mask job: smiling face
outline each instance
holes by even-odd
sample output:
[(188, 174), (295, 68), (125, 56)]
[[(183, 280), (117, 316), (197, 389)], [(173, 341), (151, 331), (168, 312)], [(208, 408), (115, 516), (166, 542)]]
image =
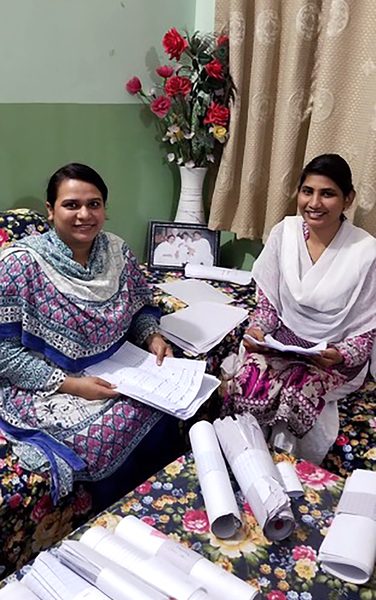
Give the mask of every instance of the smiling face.
[(343, 211), (350, 206), (353, 200), (353, 191), (346, 198), (338, 185), (331, 179), (322, 175), (308, 174), (302, 184), (298, 194), (298, 207), (301, 214), (309, 227), (313, 230), (324, 230), (336, 232), (339, 228), (341, 224)]
[(55, 203), (53, 207), (47, 202), (48, 218), (53, 222), (57, 235), (72, 249), (74, 258), (76, 254), (84, 254), (89, 255), (92, 244), (96, 236), (102, 229), (105, 219), (105, 206), (102, 194), (95, 185), (87, 182), (75, 179), (64, 179), (59, 185)]

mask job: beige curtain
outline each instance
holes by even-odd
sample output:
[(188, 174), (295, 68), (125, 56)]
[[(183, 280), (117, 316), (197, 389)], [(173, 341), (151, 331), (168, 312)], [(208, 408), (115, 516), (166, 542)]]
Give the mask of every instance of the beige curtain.
[(212, 198), (209, 228), (232, 231), (240, 238), (265, 239), (273, 225), (285, 216), (297, 212), (294, 194), (300, 170), (307, 161), (320, 153), (337, 152), (347, 159), (351, 167), (357, 192), (357, 208), (350, 217), (359, 225), (376, 235), (376, 0), (216, 0), (216, 30), (228, 29), (230, 38), (230, 66), (237, 88), (236, 100), (231, 112), (230, 137), (224, 149)]

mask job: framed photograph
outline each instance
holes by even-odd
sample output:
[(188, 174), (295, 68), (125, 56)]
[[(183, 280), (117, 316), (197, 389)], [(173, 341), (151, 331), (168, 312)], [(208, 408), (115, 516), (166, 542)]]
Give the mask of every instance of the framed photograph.
[(184, 270), (186, 263), (198, 264), (209, 266), (217, 266), (219, 257), (219, 247), (220, 233), (217, 231), (211, 231), (206, 226), (199, 224), (172, 222), (162, 222), (152, 221), (149, 223), (148, 246), (148, 269), (171, 270), (177, 271)]

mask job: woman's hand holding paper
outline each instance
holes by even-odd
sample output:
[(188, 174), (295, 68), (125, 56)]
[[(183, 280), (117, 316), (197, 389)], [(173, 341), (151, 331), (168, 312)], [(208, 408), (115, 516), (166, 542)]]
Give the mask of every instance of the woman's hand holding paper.
[(328, 368), (332, 367), (343, 362), (343, 357), (337, 349), (333, 347), (329, 347), (326, 349), (321, 351), (319, 356), (318, 355), (311, 359), (314, 363), (321, 367)]
[[(269, 350), (258, 345), (250, 340), (249, 337), (243, 337), (243, 344), (247, 352), (252, 352), (265, 353)], [(256, 327), (251, 327), (246, 330), (245, 335), (255, 339), (260, 342), (264, 342), (264, 334), (262, 330)]]

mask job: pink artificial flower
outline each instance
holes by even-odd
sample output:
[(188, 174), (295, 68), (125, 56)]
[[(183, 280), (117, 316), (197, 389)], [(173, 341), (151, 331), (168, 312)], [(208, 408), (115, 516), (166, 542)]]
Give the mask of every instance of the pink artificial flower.
[(292, 556), (294, 560), (304, 559), (308, 559), (312, 561), (316, 561), (316, 552), (313, 548), (309, 546), (302, 545), (300, 546), (295, 546), (292, 551)]
[(138, 93), (142, 90), (142, 85), (140, 79), (135, 76), (129, 80), (125, 85), (125, 88), (128, 93), (132, 95), (136, 95)]
[(223, 67), (221, 63), (218, 59), (214, 59), (205, 65), (205, 69), (208, 75), (213, 78), (215, 79), (219, 79), (219, 80), (223, 79)]
[(171, 99), (165, 96), (159, 96), (153, 100), (150, 104), (150, 108), (153, 113), (160, 118), (164, 118), (167, 114), (169, 112), (171, 105)]
[(76, 496), (72, 505), (73, 513), (76, 515), (83, 515), (87, 513), (92, 507), (92, 497), (90, 493), (81, 485), (76, 494)]
[(339, 446), (343, 446), (349, 443), (349, 438), (344, 434), (339, 434), (337, 438), (335, 443)]
[(152, 527), (155, 525), (155, 521), (156, 522), (154, 517), (146, 516), (144, 516), (139, 519), (148, 525)]
[(267, 600), (286, 600), (286, 596), (282, 591), (276, 590), (271, 590), (266, 596)]
[(189, 94), (191, 90), (192, 86), (190, 79), (187, 77), (173, 76), (166, 80), (165, 86), (165, 90), (167, 95), (171, 97), (177, 96), (179, 94), (185, 96)]
[(179, 32), (175, 28), (171, 28), (164, 36), (162, 42), (165, 52), (169, 54), (170, 58), (176, 58), (176, 60), (180, 60), (180, 58), (183, 53), (188, 46), (187, 40), (181, 36)]
[(20, 493), (14, 493), (8, 500), (8, 504), (11, 509), (16, 509), (20, 505), (22, 501), (22, 497)]
[(331, 473), (327, 471), (320, 467), (306, 461), (302, 461), (296, 465), (296, 471), (298, 476), (302, 482), (306, 484), (313, 489), (318, 490), (325, 489), (326, 487), (330, 487), (336, 484), (339, 478), (338, 476)]
[(205, 511), (199, 510), (188, 510), (184, 515), (182, 521), (183, 526), (186, 531), (193, 532), (199, 534), (205, 533), (209, 531), (209, 524), (207, 515)]
[(167, 65), (163, 65), (165, 66), (161, 66), (156, 69), (156, 73), (161, 77), (166, 79), (172, 75), (173, 75), (174, 71), (175, 70), (171, 67)]

